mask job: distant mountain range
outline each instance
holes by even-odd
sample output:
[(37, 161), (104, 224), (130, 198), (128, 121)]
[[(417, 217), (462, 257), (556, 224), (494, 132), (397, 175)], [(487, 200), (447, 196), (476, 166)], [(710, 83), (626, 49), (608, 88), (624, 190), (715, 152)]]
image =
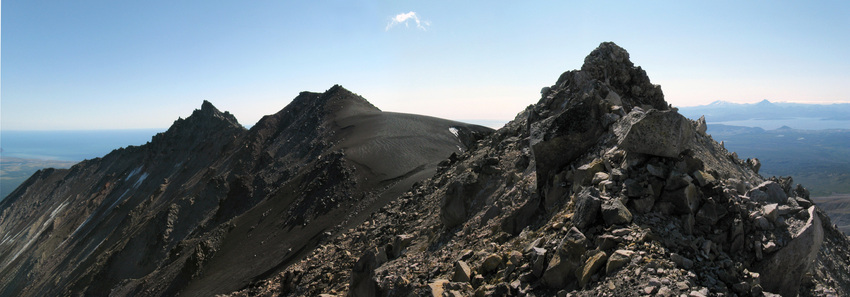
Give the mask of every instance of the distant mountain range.
[(733, 103), (722, 101), (716, 101), (710, 104), (706, 105), (690, 107), (679, 107), (679, 112), (689, 118), (696, 119), (703, 115), (705, 116), (708, 122), (719, 122), (749, 120), (768, 119), (774, 120), (778, 119), (807, 118), (826, 120), (850, 121), (850, 103), (822, 104), (789, 103), (783, 102), (771, 102), (766, 99), (756, 103), (746, 104)]

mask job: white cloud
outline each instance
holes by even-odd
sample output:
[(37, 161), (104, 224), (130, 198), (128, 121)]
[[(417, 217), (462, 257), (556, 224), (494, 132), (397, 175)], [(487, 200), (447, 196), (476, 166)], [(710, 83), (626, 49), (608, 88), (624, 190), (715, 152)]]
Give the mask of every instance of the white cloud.
[(427, 26), (430, 26), (430, 22), (426, 20), (422, 20), (417, 16), (415, 12), (411, 11), (407, 13), (401, 13), (391, 18), (390, 22), (386, 25), (385, 31), (387, 31), (394, 26), (401, 23), (404, 23), (406, 27), (409, 27), (409, 22), (411, 19), (416, 23), (416, 27), (423, 30), (427, 30)]

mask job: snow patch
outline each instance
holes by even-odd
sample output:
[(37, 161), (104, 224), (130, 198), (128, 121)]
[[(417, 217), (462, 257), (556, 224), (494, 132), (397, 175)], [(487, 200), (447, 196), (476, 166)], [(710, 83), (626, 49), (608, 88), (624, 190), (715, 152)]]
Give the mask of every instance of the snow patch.
[(11, 236), (11, 234), (5, 234), (2, 241), (0, 241), (0, 245), (2, 245), (9, 241), (11, 238), (13, 243), (14, 241), (14, 240)]
[(73, 237), (87, 224), (93, 219), (96, 214), (96, 211), (95, 211), (79, 226), (78, 226), (72, 234), (71, 237)]
[(139, 187), (142, 182), (147, 178), (149, 174), (147, 173), (143, 173), (136, 182), (135, 182), (133, 187), (134, 189)]
[(455, 127), (450, 127), (449, 130), (454, 136), (459, 138), (459, 132), (458, 134), (459, 130)]
[(124, 200), (126, 195), (128, 194), (130, 189), (127, 189), (116, 201), (111, 204), (106, 213), (108, 213), (120, 202)]
[(53, 221), (56, 215), (63, 209), (67, 206), (67, 200), (54, 209), (51, 213), (49, 217), (42, 225), (38, 232), (34, 233), (26, 243), (17, 251), (13, 257), (2, 266), (2, 269), (4, 269), (13, 262), (25, 251), (35, 242)]
[(127, 177), (126, 176), (124, 180), (125, 182), (127, 181), (134, 176), (140, 172), (141, 172), (142, 168), (142, 166), (139, 166), (139, 167), (130, 172)]

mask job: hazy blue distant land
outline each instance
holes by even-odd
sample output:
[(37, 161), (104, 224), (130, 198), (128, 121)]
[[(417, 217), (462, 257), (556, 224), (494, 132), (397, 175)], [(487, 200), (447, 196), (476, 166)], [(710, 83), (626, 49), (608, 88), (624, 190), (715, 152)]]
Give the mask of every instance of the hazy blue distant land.
[(740, 104), (718, 101), (708, 105), (689, 107), (680, 107), (679, 112), (689, 118), (696, 119), (704, 115), (707, 122), (711, 123), (738, 126), (758, 127), (768, 130), (775, 129), (786, 126), (796, 129), (814, 130), (829, 129), (850, 129), (850, 103), (822, 104), (783, 103), (783, 102), (774, 103), (766, 100), (757, 103), (749, 104)]
[(134, 129), (132, 130), (94, 130), (72, 131), (0, 131), (0, 200), (3, 199), (36, 171), (43, 168), (68, 168), (80, 161), (104, 156), (115, 149), (132, 145), (140, 145), (149, 141), (153, 135), (166, 129)]
[(708, 132), (716, 141), (723, 141), (727, 149), (738, 154), (741, 159), (757, 157), (763, 163), (760, 172), (761, 176), (792, 176), (795, 182), (803, 185), (810, 191), (813, 198), (832, 218), (832, 223), (837, 225), (846, 234), (850, 234), (850, 104), (824, 104), (774, 103), (765, 100), (752, 104), (737, 104), (719, 101), (708, 105), (679, 108), (680, 113), (694, 120), (704, 115), (708, 125)]
[(755, 157), (761, 161), (762, 165), (760, 173), (764, 176), (793, 176), (796, 182), (804, 185), (816, 196), (825, 196), (850, 193), (850, 103), (827, 104), (775, 103), (766, 100), (751, 104), (740, 104), (718, 101), (708, 105), (689, 107), (680, 107), (678, 112), (694, 120), (704, 115), (708, 125), (708, 132), (715, 140), (724, 142), (727, 149), (737, 153), (742, 159)]
[(813, 196), (825, 196), (850, 193), (850, 129), (809, 130), (794, 129), (787, 127), (771, 130), (758, 128), (708, 124), (708, 132), (716, 141), (723, 141), (726, 148), (738, 154), (741, 159), (758, 158), (762, 164), (760, 174), (764, 176), (793, 176), (795, 183), (800, 183), (807, 187)]

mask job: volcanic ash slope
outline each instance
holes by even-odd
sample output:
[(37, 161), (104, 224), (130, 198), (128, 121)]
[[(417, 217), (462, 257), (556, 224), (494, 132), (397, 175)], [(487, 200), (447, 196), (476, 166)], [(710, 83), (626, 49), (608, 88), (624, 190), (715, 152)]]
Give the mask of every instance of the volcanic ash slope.
[(0, 296), (51, 296), (74, 295), (99, 296), (144, 296), (181, 295), (208, 296), (235, 291), (275, 274), (314, 251), (316, 244), (364, 221), (372, 213), (420, 181), (435, 174), (440, 161), (470, 148), (493, 129), (419, 115), (382, 112), (363, 98), (337, 85), (322, 93), (303, 92), (278, 113), (265, 117), (249, 130), (244, 129), (230, 113), (220, 111), (207, 101), (187, 119), (177, 119), (169, 130), (155, 136), (145, 145), (115, 150), (104, 157), (82, 162), (67, 170), (40, 170), (0, 204)]

